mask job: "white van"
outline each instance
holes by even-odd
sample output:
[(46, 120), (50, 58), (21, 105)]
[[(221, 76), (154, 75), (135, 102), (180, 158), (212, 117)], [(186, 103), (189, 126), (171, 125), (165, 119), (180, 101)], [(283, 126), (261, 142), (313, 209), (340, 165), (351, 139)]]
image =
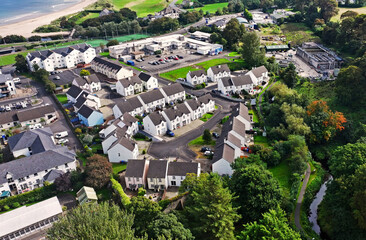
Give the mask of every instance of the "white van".
[(68, 132), (66, 131), (62, 131), (64, 132), (59, 132), (55, 134), (55, 138), (58, 139), (65, 137), (69, 136), (68, 135)]

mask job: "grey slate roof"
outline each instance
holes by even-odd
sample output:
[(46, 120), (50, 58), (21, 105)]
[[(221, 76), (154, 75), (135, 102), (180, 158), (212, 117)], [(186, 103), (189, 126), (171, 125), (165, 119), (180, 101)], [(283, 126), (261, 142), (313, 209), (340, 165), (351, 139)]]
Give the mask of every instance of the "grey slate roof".
[(265, 66), (261, 66), (259, 67), (251, 70), (251, 71), (257, 78), (261, 76), (262, 76), (263, 73), (268, 72), (268, 71)]
[(89, 76), (79, 77), (78, 77), (74, 79), (78, 84), (80, 86), (82, 86), (86, 84), (91, 84), (92, 82), (97, 83), (101, 82), (100, 81), (96, 74), (93, 74)]
[(200, 106), (200, 105), (197, 100), (193, 99), (190, 99), (186, 101), (187, 103), (193, 111), (197, 110)]
[(224, 87), (228, 87), (233, 85), (232, 81), (230, 77), (224, 77), (220, 80), (222, 81)]
[(132, 97), (134, 98), (130, 98), (123, 102), (117, 104), (117, 106), (120, 110), (123, 113), (130, 112), (138, 108), (142, 107), (142, 105), (140, 101), (137, 97)]
[(123, 65), (118, 62), (119, 61), (110, 60), (106, 58), (99, 57), (95, 57), (91, 63), (102, 67), (107, 69), (112, 72), (117, 73), (119, 71), (123, 68)]
[(197, 174), (198, 170), (198, 163), (188, 162), (170, 162), (168, 166), (168, 175), (171, 176), (186, 176), (187, 173), (193, 173)]
[(50, 150), (19, 159), (4, 163), (0, 165), (0, 184), (7, 182), (6, 176), (8, 172), (13, 175), (13, 179), (23, 178), (27, 176), (59, 166), (64, 164), (73, 162), (75, 159), (75, 153), (68, 150), (67, 147), (61, 147), (56, 149)]
[(74, 85), (72, 85), (66, 93), (67, 94), (74, 98), (78, 97), (79, 95), (83, 90), (80, 88)]
[(159, 89), (155, 89), (157, 90), (154, 90), (144, 93), (140, 95), (139, 96), (145, 104), (151, 103), (158, 100), (164, 99), (164, 97), (162, 93), (161, 93)]
[(13, 77), (9, 74), (0, 74), (0, 83), (5, 83), (5, 82), (13, 79)]
[(249, 116), (249, 111), (247, 107), (242, 103), (240, 103), (239, 106), (239, 115), (243, 117), (245, 119), (250, 122), (252, 121), (250, 115)]
[(122, 84), (122, 85), (124, 88), (128, 88), (131, 84), (132, 85), (130, 81), (127, 79), (122, 79), (118, 81)]
[(78, 107), (78, 109), (82, 107), (86, 100), (86, 98), (82, 96), (80, 96), (79, 98), (78, 96), (76, 103), (74, 105), (77, 109)]
[(45, 127), (47, 128), (36, 129), (23, 132), (20, 133), (13, 136), (8, 139), (8, 144), (11, 152), (27, 148), (31, 148), (33, 153), (34, 154), (35, 154), (49, 150), (54, 148), (55, 146), (51, 138), (53, 135), (53, 133), (49, 127)]
[(198, 101), (198, 102), (206, 104), (208, 103), (212, 100), (214, 99), (212, 98), (211, 94), (208, 93), (202, 96), (197, 99)]
[(180, 112), (172, 108), (167, 108), (169, 109), (165, 109), (164, 112), (168, 118), (169, 120), (173, 120), (177, 118), (179, 116), (181, 116), (181, 114), (179, 113)]
[(18, 121), (17, 113), (16, 111), (12, 111), (10, 112), (6, 112), (0, 113), (0, 125), (9, 123), (13, 122)]
[(125, 112), (122, 116), (122, 121), (125, 125), (130, 126), (134, 123), (138, 121), (135, 117), (131, 116), (130, 114), (126, 112), (126, 114)]
[(227, 64), (223, 64), (223, 65), (212, 66), (211, 68), (213, 72), (215, 75), (221, 72), (229, 72), (230, 74), (230, 70)]
[(146, 160), (140, 160), (130, 159), (129, 161), (128, 159), (126, 170), (125, 177), (138, 177), (142, 178), (144, 173), (145, 168)]
[(46, 105), (44, 106), (43, 106), (18, 112), (17, 114), (19, 121), (19, 122), (23, 122), (31, 120), (40, 118), (44, 118), (47, 114), (55, 113), (56, 112), (55, 108), (51, 105)]
[(141, 108), (142, 107), (142, 103), (140, 101), (137, 97), (132, 97), (134, 98), (131, 98), (127, 100), (130, 104), (133, 109)]
[(62, 48), (51, 50), (38, 51), (30, 53), (30, 61), (37, 57), (43, 60), (50, 56), (53, 52), (63, 55), (61, 56), (66, 56), (74, 50), (77, 50), (81, 52), (84, 52), (90, 48), (92, 47), (88, 44), (82, 43), (84, 44), (79, 44), (63, 48)]
[(233, 84), (236, 86), (240, 86), (244, 85), (253, 84), (253, 82), (250, 76), (251, 75), (243, 75), (241, 76), (237, 76), (232, 78)]
[(156, 112), (154, 112), (148, 115), (148, 116), (156, 127), (158, 125), (162, 122), (165, 121), (162, 115)]
[(190, 76), (193, 78), (195, 76), (199, 77), (206, 74), (205, 70), (196, 70), (198, 71), (194, 71), (190, 72)]
[(176, 105), (178, 111), (179, 111), (184, 114), (189, 114), (191, 113), (187, 106), (183, 103), (181, 104)]
[(163, 90), (164, 92), (167, 96), (170, 96), (178, 93), (183, 92), (185, 91), (183, 87), (180, 83), (175, 83), (170, 85), (169, 85), (161, 88), (162, 92)]
[(132, 76), (130, 79), (131, 84), (133, 85), (138, 84), (142, 84), (142, 82), (139, 77), (135, 76)]
[(122, 145), (124, 147), (130, 151), (133, 151), (135, 147), (136, 143), (124, 137), (120, 137), (117, 141), (112, 144), (109, 148), (110, 149), (117, 145), (118, 144)]
[(94, 111), (93, 109), (85, 105), (84, 105), (79, 109), (78, 113), (84, 117), (87, 118), (89, 118)]
[(165, 178), (166, 176), (168, 165), (168, 161), (166, 160), (151, 160), (149, 164), (149, 167), (147, 175), (148, 178)]
[(143, 72), (141, 72), (138, 77), (143, 81), (146, 82), (151, 78), (151, 75), (147, 74)]
[(49, 182), (53, 181), (57, 178), (64, 174), (64, 172), (60, 170), (54, 169), (53, 169), (50, 171), (43, 177), (44, 181), (49, 181)]

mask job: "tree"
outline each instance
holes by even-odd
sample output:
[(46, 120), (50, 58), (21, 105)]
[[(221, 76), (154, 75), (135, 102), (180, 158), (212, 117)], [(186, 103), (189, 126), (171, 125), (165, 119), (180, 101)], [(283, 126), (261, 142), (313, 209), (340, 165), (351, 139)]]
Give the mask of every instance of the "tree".
[(365, 163), (358, 168), (352, 178), (352, 186), (355, 190), (353, 193), (350, 204), (353, 210), (353, 217), (357, 220), (358, 226), (364, 230), (366, 230), (366, 208), (365, 204), (366, 200), (366, 163)]
[(99, 189), (103, 187), (109, 182), (111, 174), (112, 174), (112, 165), (108, 160), (106, 157), (99, 155), (95, 154), (87, 159), (88, 160), (86, 164), (85, 170), (86, 176), (86, 184), (92, 187)]
[(321, 8), (320, 13), (325, 22), (329, 22), (329, 21), (333, 16), (337, 15), (338, 11), (338, 2), (335, 0), (317, 0), (318, 2), (318, 6)]
[(138, 239), (134, 237), (134, 231), (132, 228), (134, 218), (133, 215), (120, 210), (119, 207), (113, 204), (111, 205), (106, 202), (98, 204), (85, 204), (74, 209), (58, 221), (54, 223), (47, 233), (49, 239), (62, 239), (67, 240), (84, 239)]
[(280, 74), (280, 76), (284, 83), (290, 88), (292, 88), (296, 85), (297, 81), (297, 74), (295, 65), (292, 63), (290, 63), (288, 67)]
[(203, 134), (202, 138), (206, 144), (210, 143), (212, 141), (212, 137), (209, 129), (205, 129)]
[(241, 30), (239, 22), (236, 18), (232, 18), (227, 24), (224, 29), (222, 33), (222, 37), (227, 41), (227, 47), (231, 49), (234, 49), (234, 45), (238, 43), (244, 33), (242, 29)]
[(20, 54), (18, 54), (15, 58), (16, 64), (15, 62), (16, 70), (22, 73), (23, 73), (28, 71), (28, 68), (26, 60), (24, 56)]
[(56, 188), (57, 191), (60, 191), (65, 192), (71, 189), (72, 185), (71, 180), (71, 173), (67, 173), (63, 174), (55, 179), (54, 184)]
[(180, 190), (188, 190), (189, 192), (183, 211), (178, 213), (183, 225), (189, 228), (196, 239), (208, 239), (212, 240), (219, 239), (225, 240), (234, 239), (234, 224), (239, 218), (235, 208), (232, 207), (232, 203), (233, 197), (228, 188), (223, 187), (223, 180), (216, 174), (212, 174), (202, 173), (199, 177), (189, 174), (183, 182), (184, 187)]
[(360, 106), (360, 102), (365, 98), (364, 92), (359, 89), (366, 89), (366, 80), (363, 74), (363, 72), (359, 67), (355, 66), (349, 66), (349, 67), (341, 69), (339, 74), (335, 82), (336, 87), (335, 89), (337, 98), (340, 104), (347, 106)]
[(88, 70), (84, 69), (83, 68), (80, 72), (80, 76), (82, 77), (85, 76), (89, 76), (90, 74), (90, 72)]
[(259, 67), (265, 63), (265, 51), (260, 49), (260, 39), (256, 32), (248, 32), (244, 34), (243, 34), (241, 42), (243, 42), (243, 45), (240, 52), (242, 55), (242, 57), (246, 63), (249, 68), (255, 67)]
[(118, 40), (114, 39), (113, 39), (109, 41), (108, 42), (106, 45), (108, 47), (112, 46), (119, 45), (119, 44)]
[(131, 10), (128, 8), (123, 8), (119, 11), (122, 15), (122, 16), (130, 20), (133, 20), (137, 18), (137, 14), (136, 12)]
[(358, 15), (358, 13), (354, 11), (350, 10), (345, 11), (347, 12), (342, 13), (340, 19), (351, 17), (354, 17)]
[(240, 207), (238, 212), (240, 213), (244, 222), (251, 222), (260, 219), (261, 215), (281, 204), (283, 197), (281, 189), (278, 182), (269, 171), (260, 166), (254, 165), (248, 165), (241, 168), (235, 169), (230, 182), (230, 188), (232, 192), (234, 192), (237, 197), (234, 201), (236, 206)]
[(257, 223), (256, 221), (244, 225), (244, 229), (241, 233), (238, 239), (244, 240), (248, 239), (255, 240), (271, 239), (282, 240), (301, 240), (300, 234), (294, 230), (290, 227), (286, 218), (285, 212), (279, 208), (271, 209), (267, 212), (263, 214), (263, 218)]
[(165, 239), (186, 240), (190, 240), (194, 239), (189, 229), (184, 228), (183, 223), (179, 222), (177, 218), (174, 214), (170, 213), (171, 214), (159, 214), (154, 221), (153, 221), (149, 224), (147, 228), (147, 232), (150, 239), (159, 239), (162, 235)]
[(131, 203), (129, 206), (129, 211), (133, 213), (135, 215), (135, 219), (133, 227), (135, 229), (137, 237), (138, 236), (143, 236), (145, 233), (147, 229), (146, 228), (149, 224), (153, 222), (155, 218), (161, 214), (161, 210), (160, 206), (156, 203), (142, 196), (136, 196), (138, 197), (134, 197), (131, 199)]
[(155, 20), (150, 22), (147, 29), (149, 33), (162, 33), (174, 31), (179, 28), (179, 23), (177, 19), (167, 18), (169, 17), (162, 17), (164, 18), (155, 19)]

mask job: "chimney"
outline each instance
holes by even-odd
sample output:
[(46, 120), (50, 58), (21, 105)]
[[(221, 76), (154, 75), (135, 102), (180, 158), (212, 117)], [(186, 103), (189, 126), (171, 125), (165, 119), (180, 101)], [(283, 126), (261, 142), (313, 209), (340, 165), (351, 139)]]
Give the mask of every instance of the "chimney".
[(221, 68), (221, 65), (218, 65), (218, 68)]

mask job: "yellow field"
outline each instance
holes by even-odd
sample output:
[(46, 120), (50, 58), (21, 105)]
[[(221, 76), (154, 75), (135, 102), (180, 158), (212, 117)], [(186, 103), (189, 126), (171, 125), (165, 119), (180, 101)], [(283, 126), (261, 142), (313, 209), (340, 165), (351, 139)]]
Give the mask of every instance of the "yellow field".
[(357, 12), (359, 14), (366, 14), (366, 7), (356, 8), (345, 8), (341, 7), (343, 8), (339, 8), (339, 10), (338, 14), (331, 19), (331, 21), (338, 21), (340, 20), (340, 16), (345, 12), (349, 10)]

